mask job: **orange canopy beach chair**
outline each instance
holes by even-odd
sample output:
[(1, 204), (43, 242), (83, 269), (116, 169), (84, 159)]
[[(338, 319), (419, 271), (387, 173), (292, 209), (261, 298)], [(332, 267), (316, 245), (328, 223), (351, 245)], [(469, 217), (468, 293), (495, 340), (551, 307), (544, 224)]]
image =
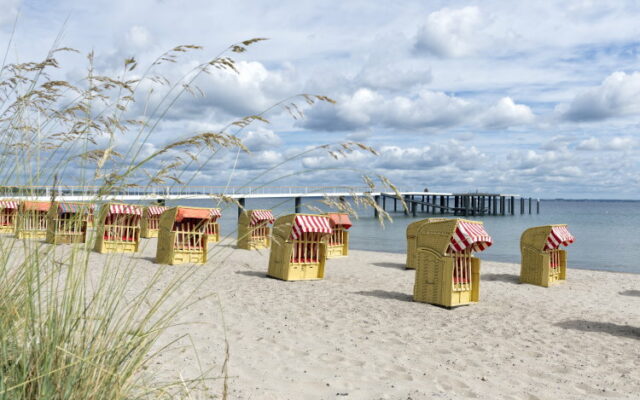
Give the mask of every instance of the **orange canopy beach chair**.
[(49, 209), (47, 217), (47, 225), (46, 242), (53, 244), (85, 243), (90, 210), (90, 204), (63, 202), (55, 202)]
[(332, 234), (328, 237), (327, 252), (327, 258), (334, 258), (348, 255), (349, 243), (349, 234), (348, 230), (352, 225), (352, 224), (347, 213), (327, 213), (332, 230)]
[(241, 213), (238, 221), (237, 236), (237, 248), (249, 250), (269, 248), (271, 245), (271, 229), (269, 225), (274, 223), (275, 219), (271, 210), (259, 209), (261, 210), (246, 210)]
[(97, 220), (96, 235), (96, 239), (94, 250), (100, 253), (113, 253), (118, 252), (125, 253), (138, 251), (140, 240), (140, 223), (143, 210), (141, 206), (117, 203), (108, 203), (101, 206)]
[(207, 259), (207, 245), (208, 243), (206, 230), (211, 218), (211, 210), (207, 208), (183, 207), (178, 206), (170, 208), (161, 214), (160, 221), (160, 227), (156, 255), (156, 262), (160, 264), (167, 264), (172, 265), (184, 263), (189, 263), (204, 264)]
[(16, 229), (16, 221), (18, 213), (19, 201), (15, 200), (0, 200), (0, 233), (7, 233), (11, 234), (15, 233)]
[(459, 219), (447, 219), (422, 224), (417, 228), (416, 237), (416, 272), (413, 297), (415, 301), (429, 303), (449, 307), (457, 306), (479, 301), (480, 279), (480, 261), (471, 254), (483, 250), (492, 244), (492, 240), (483, 227), (482, 222)]
[(566, 274), (567, 262), (566, 251), (558, 248), (562, 245), (567, 246), (576, 240), (568, 230), (567, 225), (547, 225), (545, 226), (533, 227), (523, 232), (520, 243), (521, 251), (521, 265), (520, 282), (546, 287), (554, 283), (566, 280)]
[(271, 247), (268, 270), (268, 276), (288, 281), (297, 280), (307, 280), (322, 279), (324, 275), (324, 269), (326, 260), (327, 238), (332, 232), (328, 217), (323, 215), (299, 214), (291, 214), (277, 218), (273, 228), (273, 241)]
[(29, 239), (45, 239), (47, 232), (47, 214), (51, 205), (51, 202), (35, 201), (24, 201), (20, 203), (17, 220), (16, 236), (20, 239), (28, 238)]
[(160, 216), (162, 213), (168, 209), (168, 207), (153, 205), (155, 206), (149, 206), (144, 208), (143, 215), (141, 222), (141, 237), (146, 238), (154, 238), (158, 237)]

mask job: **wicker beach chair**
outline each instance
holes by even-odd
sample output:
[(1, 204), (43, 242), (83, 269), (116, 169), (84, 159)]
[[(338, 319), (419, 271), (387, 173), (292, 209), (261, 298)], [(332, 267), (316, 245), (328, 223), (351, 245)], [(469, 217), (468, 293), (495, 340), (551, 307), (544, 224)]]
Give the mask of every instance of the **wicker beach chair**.
[(520, 243), (521, 253), (521, 265), (520, 282), (547, 287), (554, 283), (566, 280), (566, 274), (567, 262), (566, 251), (559, 249), (560, 245), (569, 246), (575, 239), (568, 230), (566, 225), (547, 225), (545, 226), (533, 227), (523, 232)]
[(480, 260), (473, 256), (472, 252), (481, 251), (492, 244), (492, 240), (485, 230), (481, 222), (458, 219), (448, 219), (446, 220), (424, 223), (417, 228), (416, 237), (416, 272), (413, 297), (415, 301), (429, 303), (449, 307), (457, 306), (479, 301), (480, 281)]
[(117, 203), (108, 203), (101, 206), (97, 220), (96, 235), (96, 239), (94, 250), (100, 253), (120, 253), (137, 252), (139, 248), (140, 238), (140, 223), (143, 210), (141, 206)]
[(148, 206), (144, 208), (143, 214), (141, 222), (141, 237), (146, 238), (158, 238), (160, 215), (169, 208), (167, 207), (153, 205), (155, 206)]
[(205, 228), (208, 242), (218, 242), (220, 239), (220, 229), (219, 225), (218, 220), (221, 216), (221, 209), (217, 208), (210, 208), (210, 219), (208, 223)]
[(51, 205), (51, 202), (37, 201), (24, 201), (20, 203), (17, 217), (16, 236), (20, 239), (45, 239), (47, 232), (47, 214)]
[(237, 236), (237, 248), (249, 250), (269, 248), (271, 245), (271, 229), (269, 225), (274, 223), (275, 219), (272, 214), (271, 210), (246, 210), (241, 213), (238, 221)]
[(179, 206), (170, 208), (161, 214), (160, 221), (160, 227), (156, 255), (156, 262), (160, 264), (166, 264), (173, 265), (185, 263), (204, 264), (207, 259), (207, 245), (208, 243), (206, 229), (211, 219), (211, 210), (208, 208), (182, 207)]
[(434, 222), (448, 220), (444, 218), (428, 218), (418, 221), (414, 222), (408, 225), (406, 229), (407, 248), (406, 269), (416, 269), (416, 240), (417, 236), (418, 228), (424, 224)]
[(0, 200), (0, 234), (14, 234), (16, 230), (16, 227), (19, 204), (19, 200), (13, 200), (9, 199), (7, 200)]
[(332, 234), (328, 237), (327, 250), (327, 259), (346, 256), (348, 255), (349, 245), (349, 234), (348, 230), (352, 225), (352, 224), (347, 213), (327, 213), (332, 230)]
[(90, 205), (85, 203), (61, 202), (54, 202), (50, 208), (47, 215), (47, 223), (46, 242), (53, 244), (85, 243), (86, 239), (89, 215), (90, 209)]
[(331, 233), (331, 228), (328, 216), (305, 214), (291, 214), (277, 218), (273, 228), (272, 242), (268, 269), (268, 276), (288, 281), (323, 279), (326, 259), (327, 238)]

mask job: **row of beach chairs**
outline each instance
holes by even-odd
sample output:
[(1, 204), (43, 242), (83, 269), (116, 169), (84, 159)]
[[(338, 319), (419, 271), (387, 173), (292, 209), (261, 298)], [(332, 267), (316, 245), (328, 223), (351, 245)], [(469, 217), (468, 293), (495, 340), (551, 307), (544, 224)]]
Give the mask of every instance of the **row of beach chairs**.
[[(481, 222), (461, 219), (429, 218), (409, 224), (406, 231), (407, 249), (406, 268), (416, 270), (413, 300), (449, 307), (478, 302), (480, 290), (480, 260), (473, 255), (492, 245), (492, 240)], [(345, 213), (311, 214), (290, 214), (275, 219), (270, 210), (245, 210), (239, 218), (237, 247), (249, 250), (270, 248), (268, 276), (288, 281), (324, 279), (326, 259), (348, 255), (350, 219)], [(164, 264), (205, 263), (207, 259), (207, 243), (219, 241), (220, 236), (217, 220), (221, 215), (220, 209), (185, 207), (140, 206), (110, 203), (102, 206), (96, 220), (96, 239), (94, 250), (102, 253), (117, 252), (137, 252), (141, 237), (158, 237), (156, 262)], [(0, 201), (0, 232), (15, 233), (18, 238), (46, 238), (47, 242), (56, 244), (86, 242), (87, 227), (93, 222), (93, 210), (90, 204)], [(520, 244), (522, 256), (520, 282), (547, 287), (566, 278), (567, 259), (565, 250), (559, 248), (575, 241), (565, 225), (548, 225), (528, 229), (522, 234)]]

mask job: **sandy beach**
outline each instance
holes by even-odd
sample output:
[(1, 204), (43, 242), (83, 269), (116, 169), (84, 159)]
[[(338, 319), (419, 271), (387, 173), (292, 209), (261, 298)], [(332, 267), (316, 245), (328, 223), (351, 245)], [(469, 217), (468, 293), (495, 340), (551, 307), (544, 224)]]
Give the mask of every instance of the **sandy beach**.
[[(158, 347), (177, 341), (146, 370), (160, 380), (191, 379), (203, 374), (215, 378), (207, 382), (211, 398), (220, 398), (223, 382), (220, 378), (225, 358), (225, 335), (229, 345), (228, 394), (231, 399), (529, 399), (636, 399), (640, 397), (640, 275), (570, 269), (567, 282), (548, 289), (518, 283), (519, 264), (482, 262), (481, 302), (451, 310), (412, 301), (414, 271), (404, 269), (405, 255), (351, 250), (349, 257), (329, 260), (324, 281), (285, 282), (266, 277), (268, 252), (237, 250), (228, 241), (210, 245), (210, 260), (174, 296), (199, 300), (182, 311), (175, 326), (163, 335)], [(105, 271), (106, 260), (131, 260), (136, 272), (131, 293), (142, 287), (160, 267), (162, 275), (159, 287), (189, 267), (155, 265), (155, 239), (144, 239), (142, 251), (134, 255), (91, 255), (91, 273)], [(58, 246), (55, 252), (65, 252), (70, 246)]]

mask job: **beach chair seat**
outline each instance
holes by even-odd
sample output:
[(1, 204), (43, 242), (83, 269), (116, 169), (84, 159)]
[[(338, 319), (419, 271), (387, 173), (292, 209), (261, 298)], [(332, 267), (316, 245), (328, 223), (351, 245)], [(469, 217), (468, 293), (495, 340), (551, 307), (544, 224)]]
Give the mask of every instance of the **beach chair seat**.
[(333, 258), (347, 256), (349, 247), (349, 233), (348, 231), (352, 224), (347, 213), (327, 213), (332, 230), (332, 234), (328, 237), (327, 250), (327, 258)]
[(423, 302), (448, 307), (453, 307), (468, 304), (479, 301), (480, 285), (480, 260), (473, 256), (474, 252), (482, 251), (492, 244), (492, 240), (483, 227), (482, 222), (459, 219), (437, 219), (420, 221), (412, 227), (410, 232), (415, 242), (414, 255), (411, 261), (416, 268), (413, 296), (414, 301)]
[(275, 219), (272, 214), (271, 210), (259, 209), (261, 210), (246, 210), (242, 212), (238, 219), (237, 240), (237, 247), (246, 250), (271, 248), (271, 228), (269, 225), (274, 223)]
[(158, 243), (156, 253), (156, 262), (160, 264), (176, 265), (184, 263), (203, 264), (207, 261), (208, 247), (207, 228), (211, 219), (211, 209), (207, 208), (185, 207), (180, 206), (167, 209), (160, 215), (160, 227), (158, 235)]
[(108, 203), (101, 206), (97, 220), (96, 235), (96, 241), (94, 246), (94, 250), (100, 253), (123, 253), (136, 252), (139, 250), (140, 238), (140, 229), (143, 210), (142, 206), (118, 203)]
[(546, 287), (566, 280), (566, 276), (567, 260), (566, 251), (559, 248), (561, 246), (567, 246), (575, 241), (575, 239), (568, 229), (567, 225), (562, 224), (558, 225), (548, 225), (529, 228), (523, 232), (520, 242), (521, 254), (521, 261), (520, 282)]
[(327, 238), (332, 232), (328, 217), (323, 215), (301, 214), (290, 214), (276, 219), (273, 229), (273, 239), (269, 258), (268, 275), (272, 277), (288, 281), (297, 280), (310, 280), (323, 279), (324, 275), (327, 249)]

